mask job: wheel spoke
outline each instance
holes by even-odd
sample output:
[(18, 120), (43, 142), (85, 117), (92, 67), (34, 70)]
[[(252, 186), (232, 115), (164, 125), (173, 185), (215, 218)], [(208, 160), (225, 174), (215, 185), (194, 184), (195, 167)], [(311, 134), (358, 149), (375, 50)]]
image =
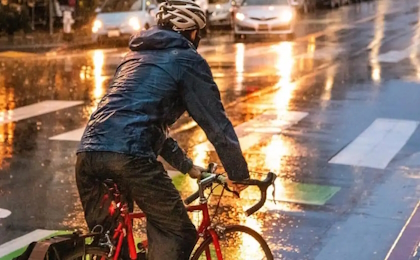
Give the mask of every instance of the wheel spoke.
[[(254, 231), (244, 226), (234, 226), (227, 229), (224, 235), (219, 238), (220, 249), (224, 259), (233, 259), (244, 260), (253, 259), (272, 260), (273, 258), (272, 254), (266, 243), (260, 235)], [(217, 259), (216, 251), (211, 239), (207, 239), (197, 250), (197, 252), (192, 259), (195, 260), (207, 260), (206, 251), (210, 253), (210, 259)]]

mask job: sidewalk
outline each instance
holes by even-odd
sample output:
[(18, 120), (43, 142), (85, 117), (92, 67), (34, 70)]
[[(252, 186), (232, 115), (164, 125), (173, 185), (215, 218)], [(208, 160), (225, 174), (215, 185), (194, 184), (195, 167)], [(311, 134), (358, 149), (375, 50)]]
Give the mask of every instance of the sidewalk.
[(72, 41), (66, 41), (63, 37), (62, 29), (55, 29), (53, 34), (51, 35), (46, 31), (37, 31), (30, 33), (26, 36), (21, 32), (16, 33), (13, 38), (13, 42), (10, 42), (7, 35), (3, 34), (0, 37), (0, 51), (18, 51), (41, 52), (48, 51), (52, 49), (60, 48), (75, 47), (82, 47), (86, 45), (92, 44), (90, 33), (90, 28), (84, 27), (74, 31)]

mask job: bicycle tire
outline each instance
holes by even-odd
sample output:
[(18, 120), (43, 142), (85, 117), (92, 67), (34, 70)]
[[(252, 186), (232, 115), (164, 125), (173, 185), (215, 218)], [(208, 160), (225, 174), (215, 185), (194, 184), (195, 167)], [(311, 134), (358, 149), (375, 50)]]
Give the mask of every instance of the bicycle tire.
[[(114, 259), (111, 257), (112, 258), (107, 257), (108, 253), (107, 249), (95, 246), (86, 245), (85, 248), (80, 250), (74, 251), (66, 255), (61, 259), (66, 260), (77, 260), (86, 259), (82, 257), (84, 257), (88, 255), (93, 256), (99, 256), (102, 257), (98, 259), (102, 259), (103, 256), (107, 260)], [(93, 258), (87, 258), (90, 259), (95, 259)]]
[[(231, 233), (244, 233), (248, 235), (254, 239), (260, 246), (265, 258), (262, 259), (273, 260), (274, 258), (270, 248), (267, 243), (261, 235), (254, 230), (246, 226), (238, 225), (226, 226), (224, 233), (226, 237)], [(205, 249), (209, 247), (212, 242), (212, 238), (208, 237), (207, 239), (203, 241), (194, 253), (191, 260), (196, 260), (205, 259), (207, 258), (203, 257), (203, 252), (205, 257)], [(248, 255), (247, 252), (241, 252), (247, 254), (246, 256), (242, 258), (237, 255), (226, 255), (228, 256), (223, 255), (224, 260), (235, 259), (235, 260), (248, 259), (255, 259), (254, 256)], [(220, 241), (220, 246), (223, 253), (224, 242), (222, 238)], [(235, 247), (233, 251), (243, 251), (233, 244), (234, 248)], [(234, 240), (237, 244), (237, 238), (234, 238)], [(253, 252), (255, 248), (256, 247), (252, 247)], [(256, 259), (261, 259), (259, 257)]]

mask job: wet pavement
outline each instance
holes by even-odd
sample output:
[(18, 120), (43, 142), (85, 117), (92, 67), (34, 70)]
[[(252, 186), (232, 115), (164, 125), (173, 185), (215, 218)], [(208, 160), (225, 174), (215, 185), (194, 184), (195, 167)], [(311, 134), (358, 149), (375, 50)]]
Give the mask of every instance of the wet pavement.
[[(296, 37), (293, 41), (277, 40), (234, 44), (230, 35), (219, 35), (206, 42), (198, 49), (209, 62), (228, 114), (234, 125), (250, 168), (255, 174), (273, 171), (279, 175), (274, 203), (270, 197), (263, 209), (249, 218), (242, 211), (254, 203), (259, 194), (251, 188), (244, 191), (241, 200), (223, 196), (217, 220), (223, 223), (240, 223), (256, 229), (267, 239), (277, 259), (385, 259), (399, 235), (417, 204), (420, 191), (420, 52), (420, 2), (413, 0), (396, 1), (382, 0), (347, 6), (336, 10), (324, 11), (302, 18), (297, 27)], [(0, 53), (0, 259), (6, 259), (14, 250), (12, 240), (17, 241), (29, 233), (41, 238), (56, 230), (66, 230), (85, 227), (74, 180), (75, 149), (89, 115), (95, 108), (126, 49), (122, 48), (49, 52), (45, 54)], [(206, 140), (205, 134), (186, 115), (173, 126), (172, 134), (194, 159), (195, 163), (203, 165), (218, 160), (213, 148)], [(195, 189), (195, 182), (173, 173), (177, 186), (185, 197)], [(242, 259), (233, 255), (226, 259)], [(216, 203), (219, 196), (214, 196), (212, 202)]]

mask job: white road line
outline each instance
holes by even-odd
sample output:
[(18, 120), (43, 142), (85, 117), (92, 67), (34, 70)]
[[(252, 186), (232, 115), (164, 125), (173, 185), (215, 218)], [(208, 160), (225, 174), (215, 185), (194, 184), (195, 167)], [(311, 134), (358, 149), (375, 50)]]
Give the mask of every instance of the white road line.
[(379, 56), (375, 59), (379, 62), (381, 62), (396, 63), (406, 58), (408, 58), (411, 52), (411, 48), (406, 48), (408, 49), (400, 50), (394, 50), (387, 52), (383, 54), (377, 55)]
[(201, 54), (204, 53), (211, 51), (214, 51), (219, 48), (216, 46), (201, 46), (203, 47), (199, 47), (197, 50), (197, 52)]
[(388, 52), (380, 54), (376, 59), (372, 59), (372, 60), (380, 62), (394, 63), (398, 63), (402, 60), (407, 58), (414, 54), (417, 55), (418, 51), (418, 47), (420, 43), (417, 42), (402, 50), (392, 50)]
[(4, 124), (21, 120), (60, 110), (66, 108), (83, 104), (83, 101), (67, 101), (53, 100), (50, 100), (22, 107), (17, 108), (17, 109), (0, 112), (0, 124)]
[[(279, 134), (281, 131), (298, 122), (305, 117), (308, 113), (304, 112), (300, 112), (292, 111), (287, 112), (279, 118), (275, 113), (269, 111), (255, 118), (236, 127), (235, 130), (239, 138), (243, 137), (240, 141), (242, 145), (248, 149), (250, 145), (256, 144), (263, 138), (268, 134)], [(85, 127), (83, 127), (78, 129), (63, 133), (49, 138), (50, 140), (65, 141), (80, 141), (82, 137)], [(206, 142), (198, 145), (204, 146), (204, 150), (210, 151), (214, 151), (214, 149), (210, 143)], [(250, 133), (255, 133), (251, 136)], [(247, 149), (241, 148), (245, 151)], [(246, 135), (250, 135), (247, 138)]]
[(419, 122), (415, 121), (390, 119), (385, 119), (381, 118), (376, 120), (362, 133), (352, 142), (339, 153), (330, 160), (329, 163), (368, 167), (381, 169), (385, 169), (389, 163), (398, 152), (405, 144), (418, 126)]
[(49, 138), (51, 140), (70, 141), (80, 141), (82, 137), (85, 127), (83, 127), (72, 131), (66, 132), (62, 134), (54, 136)]
[(344, 50), (340, 48), (331, 46), (327, 46), (318, 50), (314, 50), (316, 51), (312, 53), (306, 53), (296, 56), (295, 59), (300, 59), (305, 58), (322, 60), (326, 60), (336, 58), (340, 53), (344, 52)]
[(308, 24), (329, 24), (329, 25), (333, 23), (339, 24), (343, 22), (342, 21), (341, 19), (308, 19), (300, 21), (298, 23), (303, 25)]
[(31, 242), (40, 240), (53, 234), (58, 231), (51, 230), (47, 230), (37, 229), (25, 235), (10, 241), (4, 244), (0, 245), (0, 258), (13, 252), (17, 250), (30, 244)]
[[(284, 130), (297, 123), (309, 114), (307, 112), (291, 111), (287, 111), (282, 115), (278, 115), (272, 111), (268, 111), (257, 117), (249, 121), (235, 127), (235, 132), (237, 133), (242, 150), (244, 151), (259, 143), (262, 139), (270, 136), (274, 134), (280, 134)], [(211, 143), (208, 141), (197, 145), (198, 150), (211, 151), (215, 151), (215, 149)]]
[(11, 211), (8, 211), (10, 210), (0, 208), (0, 219), (5, 218), (11, 215)]

